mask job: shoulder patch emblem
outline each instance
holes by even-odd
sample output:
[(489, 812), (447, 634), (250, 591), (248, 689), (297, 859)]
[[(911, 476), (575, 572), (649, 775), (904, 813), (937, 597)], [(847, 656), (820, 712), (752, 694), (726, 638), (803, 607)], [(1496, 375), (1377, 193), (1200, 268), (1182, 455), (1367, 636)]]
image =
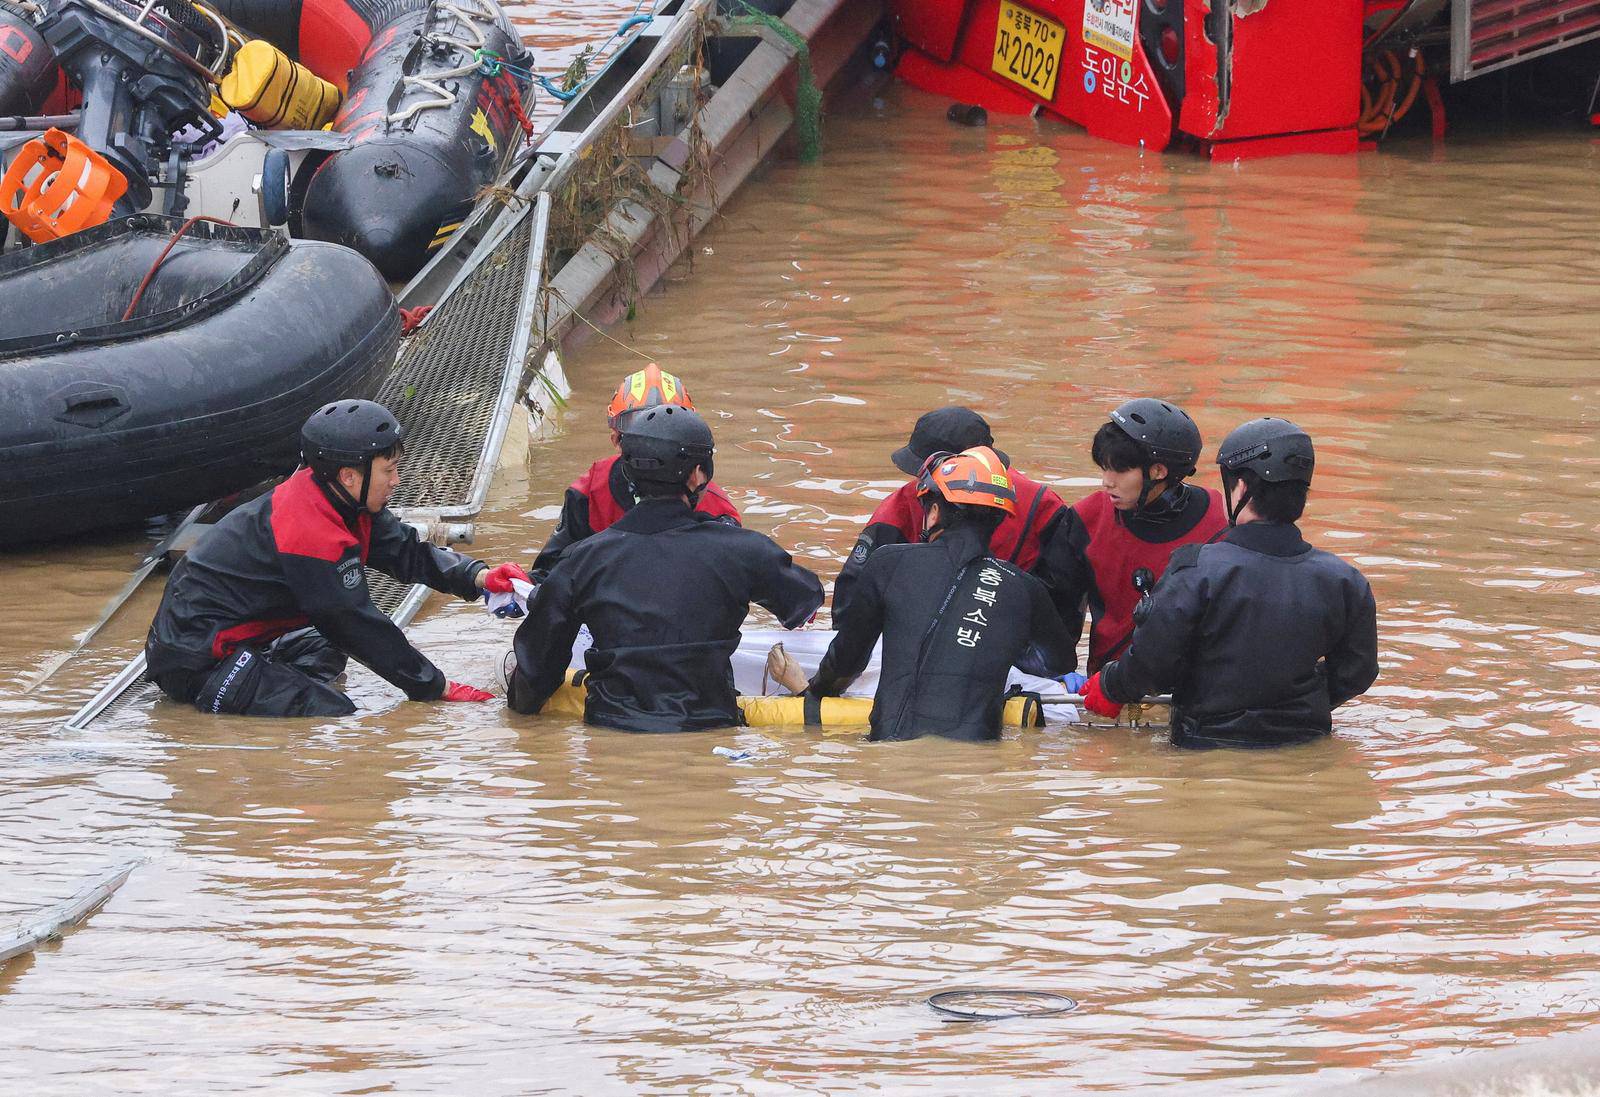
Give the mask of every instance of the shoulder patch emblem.
[(866, 538), (861, 538), (856, 543), (851, 553), (851, 561), (858, 566), (864, 564), (868, 558), (871, 549), (869, 543)]
[(354, 589), (361, 583), (363, 572), (358, 568), (346, 568), (341, 577), (342, 584), (347, 589)]

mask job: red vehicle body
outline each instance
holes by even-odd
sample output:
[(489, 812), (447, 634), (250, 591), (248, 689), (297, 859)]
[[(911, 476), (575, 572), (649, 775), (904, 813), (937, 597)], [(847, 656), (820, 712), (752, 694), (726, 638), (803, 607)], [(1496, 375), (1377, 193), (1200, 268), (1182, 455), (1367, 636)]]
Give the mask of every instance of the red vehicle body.
[(902, 48), (896, 74), (915, 86), (999, 113), (1047, 112), (1083, 126), (1090, 134), (1151, 149), (1182, 147), (1224, 159), (1302, 152), (1354, 152), (1362, 139), (1383, 132), (1418, 101), (1430, 105), (1436, 136), (1444, 133), (1439, 78), (1459, 81), (1600, 36), (1600, 0), (891, 0), (894, 29)]

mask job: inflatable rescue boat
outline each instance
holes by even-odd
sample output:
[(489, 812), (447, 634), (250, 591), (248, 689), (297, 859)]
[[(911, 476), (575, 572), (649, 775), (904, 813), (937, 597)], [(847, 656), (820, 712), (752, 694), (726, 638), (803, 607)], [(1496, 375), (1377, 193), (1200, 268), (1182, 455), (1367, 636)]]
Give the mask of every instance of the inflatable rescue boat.
[[(292, 234), (345, 244), (363, 253), (391, 280), (409, 279), (465, 218), (477, 196), (498, 179), (531, 129), (525, 111), (527, 54), (504, 12), (490, 0), (220, 0), (205, 5), (181, 0), (41, 0), (36, 20), (0, 7), (0, 163), (6, 159), (7, 133), (27, 130), (26, 122), (69, 122), (74, 134), (127, 181), (115, 212), (203, 213), (248, 225), (286, 225)], [(77, 114), (36, 116), (36, 112), (64, 109), (82, 98)], [(232, 111), (234, 132), (219, 120)]]
[(513, 158), (525, 132), (526, 54), (504, 13), (489, 0), (33, 0), (0, 7), (0, 523), (0, 545), (128, 523), (219, 498), (294, 467), (298, 426), (322, 402), (372, 395), (394, 364), (399, 324), (387, 279), (404, 280), (421, 268)]
[(14, 545), (127, 523), (218, 499), (296, 467), (299, 427), (316, 407), (341, 396), (371, 396), (393, 362), (400, 327), (392, 293), (373, 265), (354, 252), (322, 241), (290, 241), (277, 233), (197, 223), (173, 242), (180, 221), (143, 215), (114, 221), (0, 257), (0, 545)]
[(505, 13), (487, 0), (382, 0), (376, 4), (345, 0), (217, 0), (216, 10), (243, 29), (258, 35), (335, 87), (344, 97), (330, 128), (348, 139), (349, 148), (306, 159), (291, 186), (291, 210), (303, 235), (349, 245), (368, 257), (392, 280), (408, 279), (465, 218), (479, 192), (496, 181), (523, 137), (525, 89), (502, 63), (509, 59), (519, 69), (525, 52)]

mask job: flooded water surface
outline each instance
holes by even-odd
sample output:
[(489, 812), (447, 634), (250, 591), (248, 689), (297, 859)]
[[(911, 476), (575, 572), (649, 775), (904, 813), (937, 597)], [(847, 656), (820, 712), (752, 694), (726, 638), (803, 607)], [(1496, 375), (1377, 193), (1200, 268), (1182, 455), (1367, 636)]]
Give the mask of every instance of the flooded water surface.
[[(1270, 412), (1299, 420), (1320, 447), (1307, 534), (1365, 569), (1380, 601), (1384, 677), (1368, 697), (1341, 710), (1332, 740), (1273, 753), (1178, 753), (1159, 731), (1057, 726), (981, 747), (936, 741), (867, 746), (854, 735), (760, 728), (685, 736), (630, 736), (486, 707), (410, 705), (368, 675), (352, 683), (364, 714), (327, 723), (206, 719), (167, 705), (100, 733), (62, 734), (59, 723), (138, 646), (153, 594), (41, 691), (23, 694), (25, 678), (92, 621), (150, 541), (127, 535), (1, 559), (0, 925), (64, 897), (111, 864), (144, 861), (107, 907), (62, 942), (0, 968), (0, 1087), (19, 1094), (845, 1092), (1300, 1092), (1379, 1068), (1563, 1032), (1591, 1022), (1600, 1006), (1600, 822), (1600, 532), (1594, 190), (1600, 147), (1581, 133), (1485, 138), (1364, 155), (1224, 165), (1116, 148), (1055, 125), (997, 119), (987, 130), (950, 127), (941, 102), (893, 86), (844, 100), (828, 118), (823, 162), (772, 166), (742, 193), (630, 325), (568, 359), (574, 394), (560, 431), (497, 482), (473, 552), (522, 560), (549, 534), (564, 486), (605, 448), (603, 403), (641, 353), (684, 375), (718, 432), (717, 477), (747, 516), (830, 579), (875, 502), (901, 481), (887, 459), (922, 410), (957, 401), (983, 410), (1016, 465), (1075, 499), (1094, 487), (1088, 437), (1122, 398), (1155, 393), (1185, 404), (1213, 444), (1239, 420)], [(412, 631), (450, 676), (488, 686), (512, 627), (440, 596)], [(1062, 1019), (944, 1024), (924, 1004), (933, 992), (976, 985), (1055, 990), (1082, 1002)], [(552, 26), (552, 53), (609, 30), (629, 6), (578, 5)], [(757, 751), (737, 765), (710, 754), (722, 742)]]

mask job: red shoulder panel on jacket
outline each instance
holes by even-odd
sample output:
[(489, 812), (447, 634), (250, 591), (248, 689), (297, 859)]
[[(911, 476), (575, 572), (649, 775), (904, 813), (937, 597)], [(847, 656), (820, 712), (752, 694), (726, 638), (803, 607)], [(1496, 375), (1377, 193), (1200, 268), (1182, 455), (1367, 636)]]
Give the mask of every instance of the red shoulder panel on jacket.
[(916, 496), (916, 481), (908, 481), (893, 492), (879, 504), (868, 521), (868, 525), (887, 524), (898, 528), (907, 543), (917, 543), (920, 539), (923, 520), (921, 505)]
[(730, 518), (737, 524), (742, 525), (742, 518), (735, 504), (715, 482), (708, 482), (697, 502), (696, 510), (717, 518)]
[(279, 552), (335, 562), (353, 546), (360, 547), (365, 558), (365, 548), (347, 526), (331, 502), (313, 480), (309, 469), (301, 469), (272, 491), (270, 520), (275, 546)]
[(623, 502), (617, 498), (613, 479), (615, 467), (620, 459), (620, 454), (612, 454), (593, 463), (588, 470), (573, 483), (572, 488), (587, 498), (589, 509), (588, 517), (591, 531), (597, 533), (607, 528), (621, 518), (626, 509)]
[(991, 554), (1000, 559), (1011, 562), (1024, 571), (1032, 568), (1040, 555), (1040, 535), (1053, 515), (1065, 505), (1053, 489), (1033, 481), (1013, 468), (1011, 477), (1016, 496), (1016, 513), (1007, 517), (997, 529), (991, 544)]

